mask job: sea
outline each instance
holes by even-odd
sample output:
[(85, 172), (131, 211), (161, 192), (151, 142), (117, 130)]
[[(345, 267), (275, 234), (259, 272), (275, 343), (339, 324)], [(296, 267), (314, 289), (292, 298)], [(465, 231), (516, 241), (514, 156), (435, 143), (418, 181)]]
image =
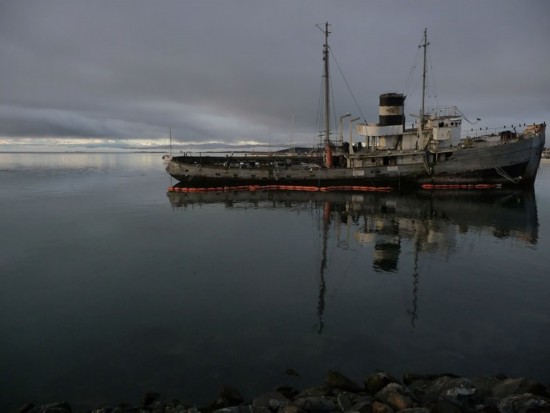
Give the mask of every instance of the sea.
[(449, 373), (470, 377), (499, 374), (536, 379), (550, 385), (550, 162), (543, 160), (533, 191), (514, 192), (506, 190), (419, 191), (413, 194), (381, 193), (319, 193), (255, 191), (188, 193), (167, 191), (176, 182), (165, 172), (160, 153), (0, 153), (0, 411), (10, 411), (30, 401), (36, 405), (66, 400), (77, 411), (122, 403), (139, 404), (147, 391), (158, 392), (163, 400), (177, 399), (197, 406), (215, 400), (222, 385), (234, 387), (247, 399), (282, 385), (302, 388), (322, 383), (328, 369), (336, 370), (358, 383), (380, 369), (400, 378), (404, 373)]

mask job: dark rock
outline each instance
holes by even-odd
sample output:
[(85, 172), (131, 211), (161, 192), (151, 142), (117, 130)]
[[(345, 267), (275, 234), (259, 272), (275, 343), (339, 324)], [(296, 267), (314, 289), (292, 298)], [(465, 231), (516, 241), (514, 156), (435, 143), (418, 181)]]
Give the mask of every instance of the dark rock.
[(295, 370), (291, 368), (290, 368), (286, 370), (285, 369), (285, 373), (288, 375), (295, 376), (299, 376), (299, 375), (298, 371)]
[[(452, 375), (432, 375), (404, 374), (403, 381), (406, 385), (399, 383), (391, 374), (380, 372), (370, 375), (365, 380), (365, 390), (358, 388), (357, 384), (337, 371), (330, 370), (327, 374), (322, 385), (305, 389), (300, 392), (293, 387), (282, 386), (273, 391), (261, 394), (250, 402), (244, 403), (244, 398), (236, 389), (223, 385), (215, 402), (199, 409), (181, 403), (177, 400), (166, 402), (159, 400), (159, 393), (149, 392), (145, 394), (139, 407), (121, 404), (114, 408), (108, 406), (90, 411), (87, 413), (337, 413), (458, 413), (462, 412), (475, 413), (550, 413), (550, 404), (549, 389), (538, 381), (522, 378), (507, 378), (503, 376), (487, 376), (472, 378), (462, 378)], [(36, 407), (29, 403), (18, 408), (10, 413), (72, 413), (71, 406), (67, 403), (53, 403)]]
[(177, 400), (175, 400), (165, 406), (164, 409), (165, 409), (163, 413), (200, 413), (198, 409), (196, 407), (186, 406), (187, 405), (181, 403)]
[(457, 378), (459, 377), (452, 374), (422, 374), (410, 373), (406, 373), (404, 374), (403, 375), (403, 382), (406, 386), (416, 381), (432, 381), (439, 378), (444, 376)]
[(466, 378), (458, 378), (450, 376), (442, 376), (432, 381), (429, 385), (427, 390), (430, 392), (439, 396), (451, 396), (461, 394), (470, 394), (475, 392), (475, 388), (471, 380)]
[(299, 394), (298, 390), (290, 386), (280, 386), (275, 389), (275, 390), (287, 398), (291, 400)]
[(114, 410), (114, 408), (110, 406), (107, 406), (105, 407), (93, 410), (89, 413), (112, 413)]
[(223, 403), (229, 405), (236, 405), (242, 403), (244, 400), (243, 396), (241, 395), (239, 391), (229, 386), (221, 386), (220, 393), (218, 399), (218, 403)]
[(156, 401), (147, 406), (148, 407), (144, 407), (144, 409), (151, 413), (165, 413), (165, 411), (166, 405), (160, 401)]
[(270, 392), (262, 394), (255, 398), (252, 403), (252, 406), (256, 408), (264, 408), (272, 411), (276, 411), (286, 405), (290, 400), (282, 394), (276, 391), (274, 392)]
[(369, 394), (374, 395), (380, 390), (390, 383), (398, 383), (398, 381), (395, 377), (388, 373), (384, 372), (377, 372), (367, 377), (364, 381), (365, 389)]
[(329, 370), (325, 378), (325, 385), (333, 389), (339, 389), (352, 392), (357, 391), (361, 388), (354, 382), (339, 372), (333, 370)]
[(188, 413), (188, 411), (185, 406), (181, 405), (177, 405), (179, 406), (166, 406), (164, 413)]
[(251, 406), (250, 406), (238, 405), (240, 406), (235, 406), (225, 407), (220, 409), (214, 410), (214, 413), (253, 413), (253, 410)]
[(383, 403), (376, 401), (375, 401), (372, 406), (372, 412), (375, 413), (394, 413), (394, 410), (389, 406)]
[(504, 398), (498, 402), (498, 412), (503, 413), (550, 413), (550, 400), (544, 397), (528, 393), (523, 394), (513, 395)]
[(432, 412), (437, 413), (460, 413), (463, 411), (462, 408), (451, 401), (443, 398), (439, 399), (433, 404), (427, 403), (425, 407), (431, 408)]
[(331, 400), (327, 398), (321, 397), (307, 397), (303, 398), (299, 398), (294, 401), (294, 403), (296, 406), (309, 412), (332, 412), (337, 408), (335, 403)]
[(383, 388), (377, 392), (375, 396), (376, 400), (390, 406), (395, 410), (399, 411), (407, 408), (416, 407), (415, 401), (412, 396), (408, 389), (404, 386), (398, 383), (390, 383)]
[(229, 407), (237, 406), (244, 402), (244, 398), (239, 392), (239, 391), (229, 386), (225, 385), (221, 387), (219, 395), (217, 400), (213, 403), (199, 408), (200, 412), (204, 413), (208, 413)]
[(484, 376), (480, 377), (477, 377), (470, 380), (476, 389), (476, 400), (481, 403), (491, 396), (495, 387), (501, 383), (501, 379), (495, 376)]
[[(500, 383), (500, 379), (493, 376), (489, 376), (479, 377), (472, 379), (459, 378), (453, 375), (444, 375), (431, 380), (432, 376), (415, 375), (416, 379), (407, 386), (411, 393), (421, 405), (425, 405), (429, 403), (433, 406), (440, 405), (439, 410), (446, 411), (457, 411), (467, 405), (471, 407), (478, 405), (483, 405), (491, 401), (492, 392), (494, 387)], [(444, 403), (438, 402), (444, 399), (450, 403)], [(456, 406), (454, 409), (449, 406)]]
[(152, 392), (148, 392), (143, 396), (142, 405), (144, 406), (148, 406), (150, 405), (159, 398), (160, 394), (156, 392), (154, 392), (150, 391)]
[(332, 395), (332, 389), (328, 386), (325, 384), (322, 385), (317, 387), (312, 387), (304, 389), (297, 394), (295, 398), (316, 397), (328, 397)]
[(30, 411), (34, 406), (34, 404), (32, 403), (27, 403), (12, 411), (11, 413), (26, 413)]
[(360, 397), (351, 408), (350, 411), (362, 413), (372, 413), (373, 409), (373, 404), (374, 400), (372, 397), (368, 396), (363, 396), (365, 397)]
[(357, 397), (356, 395), (344, 392), (342, 392), (336, 397), (336, 401), (338, 406), (341, 411), (346, 411), (351, 410), (352, 406), (353, 406), (353, 402)]
[(52, 403), (33, 408), (28, 412), (37, 413), (71, 413), (72, 411), (71, 407), (68, 403), (64, 402), (55, 402), (57, 403)]
[(139, 411), (139, 409), (137, 407), (131, 406), (127, 404), (120, 404), (120, 405), (114, 408), (112, 412), (113, 413), (138, 413)]
[(427, 403), (431, 401), (434, 402), (437, 400), (438, 396), (428, 392), (431, 381), (417, 380), (407, 386), (408, 390), (415, 399), (421, 403)]
[(481, 404), (483, 405), (478, 405), (476, 406), (475, 413), (499, 413), (499, 411), (496, 405), (492, 404), (487, 404), (489, 405)]
[(493, 388), (492, 396), (498, 398), (502, 398), (508, 396), (517, 394), (530, 393), (536, 395), (547, 397), (549, 396), (545, 386), (539, 382), (534, 380), (522, 378), (509, 378), (503, 380)]
[(303, 413), (307, 412), (303, 409), (297, 406), (293, 405), (287, 405), (289, 406), (284, 406), (283, 408), (279, 410), (279, 413)]
[(276, 411), (283, 407), (284, 407), (285, 404), (280, 402), (281, 401), (274, 399), (269, 400), (269, 405), (266, 409), (266, 407), (255, 407), (255, 410), (257, 410), (257, 413), (261, 413), (264, 410), (268, 412), (271, 411)]
[(423, 399), (421, 399), (422, 402), (444, 399), (449, 401), (455, 406), (461, 409), (465, 409), (473, 406), (482, 401), (477, 398), (477, 391), (471, 380), (466, 378), (459, 378), (448, 376), (443, 376), (431, 382), (430, 383), (425, 390), (425, 394)]

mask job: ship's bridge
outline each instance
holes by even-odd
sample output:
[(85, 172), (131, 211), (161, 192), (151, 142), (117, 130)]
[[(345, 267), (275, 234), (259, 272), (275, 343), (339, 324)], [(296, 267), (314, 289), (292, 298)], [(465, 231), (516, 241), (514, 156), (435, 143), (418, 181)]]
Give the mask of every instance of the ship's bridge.
[(426, 129), (432, 131), (432, 139), (438, 140), (438, 146), (441, 148), (455, 146), (459, 143), (461, 136), (462, 115), (456, 106), (450, 107), (443, 107), (429, 108), (426, 112)]

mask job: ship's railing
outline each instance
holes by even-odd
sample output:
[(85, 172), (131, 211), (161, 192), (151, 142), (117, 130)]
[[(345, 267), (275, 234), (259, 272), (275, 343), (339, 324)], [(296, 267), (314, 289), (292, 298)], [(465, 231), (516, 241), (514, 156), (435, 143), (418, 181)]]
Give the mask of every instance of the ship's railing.
[(430, 107), (425, 110), (425, 116), (434, 117), (436, 118), (441, 117), (463, 117), (462, 113), (458, 109), (456, 106), (441, 106), (439, 107)]
[(484, 127), (472, 127), (465, 130), (463, 129), (461, 133), (461, 137), (466, 138), (475, 138), (485, 136), (498, 136), (501, 132), (505, 131), (509, 131), (515, 133), (519, 135), (529, 130), (536, 124), (518, 123), (515, 124), (503, 125), (503, 127), (494, 128)]

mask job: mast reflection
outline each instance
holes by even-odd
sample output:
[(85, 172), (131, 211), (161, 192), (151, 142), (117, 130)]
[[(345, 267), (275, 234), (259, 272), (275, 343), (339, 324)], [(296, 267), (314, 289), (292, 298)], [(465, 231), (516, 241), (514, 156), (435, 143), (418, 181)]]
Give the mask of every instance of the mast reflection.
[[(412, 277), (412, 296), (410, 305), (406, 310), (414, 329), (418, 318), (418, 294), (420, 283), (419, 261), (423, 255), (435, 253), (449, 257), (455, 252), (457, 239), (464, 234), (471, 232), (492, 236), (498, 239), (509, 238), (528, 245), (536, 245), (538, 241), (538, 221), (535, 195), (533, 191), (519, 191), (497, 190), (492, 191), (423, 191), (413, 194), (402, 195), (390, 193), (336, 193), (280, 191), (276, 192), (214, 192), (196, 193), (168, 192), (167, 196), (173, 209), (185, 211), (189, 207), (210, 204), (223, 204), (227, 208), (277, 208), (295, 211), (307, 209), (319, 217), (321, 240), (321, 255), (319, 267), (319, 290), (317, 306), (317, 333), (322, 334), (324, 327), (324, 315), (327, 290), (328, 263), (327, 259), (328, 239), (334, 237), (336, 248), (349, 249), (355, 246), (372, 247), (372, 271), (384, 274), (392, 274), (399, 270), (403, 241), (412, 244), (414, 257), (410, 273)], [(401, 272), (408, 272), (406, 268), (401, 268)]]

